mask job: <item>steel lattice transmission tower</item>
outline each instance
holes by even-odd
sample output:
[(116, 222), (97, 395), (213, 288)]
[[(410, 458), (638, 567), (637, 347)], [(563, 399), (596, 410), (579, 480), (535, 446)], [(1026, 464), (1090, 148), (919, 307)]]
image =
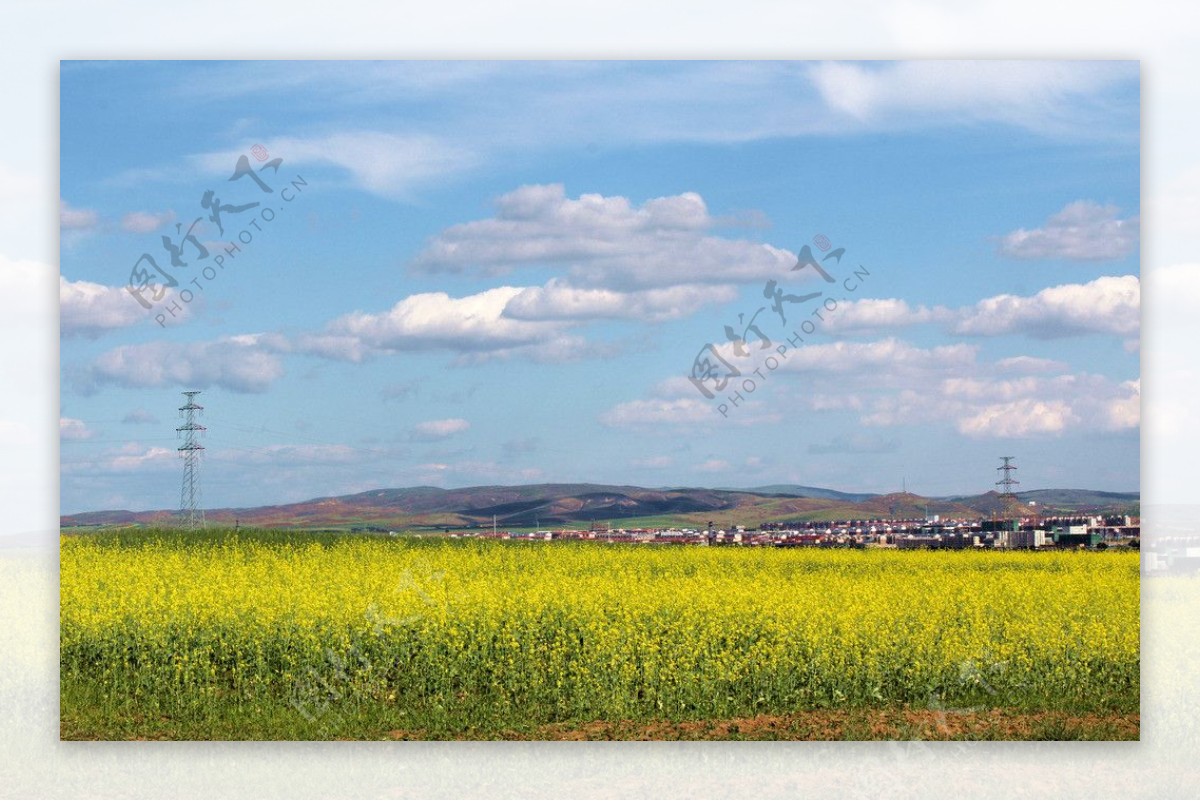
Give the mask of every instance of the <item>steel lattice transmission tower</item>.
[(201, 391), (185, 391), (186, 404), (178, 408), (185, 423), (176, 429), (184, 434), (184, 443), (177, 449), (183, 458), (184, 468), (181, 487), (180, 506), (181, 525), (188, 529), (204, 528), (205, 523), (200, 495), (199, 468), (200, 456), (204, 448), (197, 440), (198, 435), (207, 429), (196, 422), (198, 413), (204, 408), (195, 402), (195, 398)]
[(1003, 464), (996, 469), (1003, 472), (1003, 478), (995, 483), (1003, 488), (999, 497), (1003, 500), (1012, 501), (1016, 501), (1016, 495), (1012, 488), (1021, 483), (1012, 477), (1012, 471), (1019, 469), (1010, 462), (1016, 457), (1008, 456), (1001, 457)]

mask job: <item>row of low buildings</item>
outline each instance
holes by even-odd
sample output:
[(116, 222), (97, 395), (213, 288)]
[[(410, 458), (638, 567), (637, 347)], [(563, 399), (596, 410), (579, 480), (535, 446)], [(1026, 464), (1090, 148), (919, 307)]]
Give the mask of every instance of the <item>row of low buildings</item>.
[(694, 529), (686, 528), (604, 528), (588, 530), (565, 529), (522, 532), (487, 530), (455, 532), (449, 536), (533, 541), (575, 540), (662, 545), (805, 547), (891, 547), (903, 549), (946, 549), (991, 548), (1002, 549), (1093, 548), (1140, 542), (1140, 522), (1127, 516), (1049, 517), (997, 520), (942, 520), (935, 516), (920, 520), (853, 520), (824, 523), (767, 524), (757, 529), (742, 527)]

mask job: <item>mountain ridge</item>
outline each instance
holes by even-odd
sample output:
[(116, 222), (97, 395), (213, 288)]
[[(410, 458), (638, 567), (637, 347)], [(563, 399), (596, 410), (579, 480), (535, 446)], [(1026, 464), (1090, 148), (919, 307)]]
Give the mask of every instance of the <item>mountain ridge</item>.
[[(1004, 499), (993, 490), (979, 495), (925, 497), (906, 492), (885, 494), (851, 493), (822, 488), (779, 484), (746, 489), (689, 487), (644, 488), (632, 485), (577, 483), (549, 483), (521, 485), (488, 485), (447, 489), (435, 487), (380, 488), (339, 496), (323, 496), (295, 503), (204, 510), (209, 523), (262, 527), (377, 527), (393, 529), (447, 529), (498, 524), (513, 528), (575, 525), (621, 521), (628, 525), (674, 525), (703, 524), (718, 517), (722, 524), (758, 525), (764, 522), (810, 521), (896, 517), (915, 518), (934, 513), (946, 517), (985, 517), (994, 515), (1067, 514), (1129, 511), (1140, 504), (1140, 494), (1068, 489), (1029, 490), (1018, 494), (1016, 503)], [(60, 526), (169, 525), (178, 513), (173, 510), (101, 510), (60, 516)]]

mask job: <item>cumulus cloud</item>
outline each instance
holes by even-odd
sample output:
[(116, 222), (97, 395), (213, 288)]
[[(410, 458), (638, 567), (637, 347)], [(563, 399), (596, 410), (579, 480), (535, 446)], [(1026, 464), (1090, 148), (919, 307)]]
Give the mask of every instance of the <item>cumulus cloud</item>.
[(875, 299), (867, 298), (839, 304), (835, 312), (828, 315), (822, 325), (824, 330), (837, 333), (880, 332), (945, 319), (950, 315), (949, 311), (940, 307), (930, 309), (924, 306), (911, 307), (905, 300), (893, 298)]
[(567, 197), (562, 184), (523, 186), (496, 200), (496, 217), (451, 226), (437, 235), (413, 262), (414, 269), (424, 272), (476, 272), (499, 275), (520, 267), (547, 266), (567, 269), (570, 285), (619, 289), (670, 287), (686, 284), (730, 284), (778, 277), (796, 265), (796, 255), (770, 245), (706, 235), (714, 223), (701, 196), (690, 192), (646, 201), (638, 207), (625, 197), (584, 194), (575, 200)]
[(289, 349), (285, 340), (280, 336), (255, 334), (223, 338), (215, 341), (186, 343), (156, 342), (119, 347), (101, 354), (90, 366), (84, 379), (84, 390), (103, 385), (143, 388), (171, 386), (202, 389), (217, 387), (244, 393), (263, 392), (285, 373), (278, 354)]
[[(924, 348), (892, 338), (869, 342), (836, 342), (790, 348), (784, 356), (770, 349), (776, 368), (739, 358), (726, 346), (717, 350), (749, 376), (757, 363), (767, 378), (754, 374), (759, 388), (724, 419), (717, 408), (727, 398), (704, 399), (686, 377), (677, 376), (664, 380), (651, 391), (652, 397), (619, 404), (601, 418), (608, 425), (647, 427), (689, 425), (715, 419), (723, 423), (749, 423), (781, 418), (801, 407), (819, 413), (849, 415), (864, 425), (886, 427), (917, 425), (949, 426), (971, 438), (1056, 435), (1072, 431), (1125, 431), (1139, 427), (1140, 384), (1137, 380), (1120, 382), (1106, 376), (1071, 372), (1066, 363), (1022, 354), (981, 363), (977, 346), (962, 343)], [(896, 445), (893, 440), (865, 435), (813, 446), (813, 453), (833, 451), (881, 452)], [(738, 389), (732, 383), (726, 395)], [(705, 417), (715, 410), (718, 418)]]
[(59, 285), (60, 317), (60, 330), (63, 337), (81, 336), (94, 338), (105, 332), (130, 326), (147, 320), (147, 313), (130, 294), (120, 287), (112, 287), (86, 281), (72, 281), (60, 276)]
[(901, 374), (908, 376), (917, 373), (957, 370), (974, 363), (977, 350), (976, 346), (961, 344), (948, 345), (925, 349), (894, 338), (864, 343), (843, 341), (802, 347), (789, 352), (779, 369), (789, 372), (854, 373), (870, 372), (882, 379)]
[(941, 391), (945, 396), (977, 400), (987, 399), (998, 400), (1008, 400), (1025, 397), (1034, 393), (1040, 385), (1038, 378), (1031, 376), (1025, 376), (1020, 378), (999, 380), (983, 377), (955, 377), (944, 379), (941, 383)]
[(544, 286), (525, 288), (508, 302), (503, 313), (507, 317), (520, 320), (562, 320), (637, 319), (654, 322), (685, 317), (706, 304), (729, 303), (737, 297), (737, 287), (726, 285), (681, 285), (673, 287), (623, 292), (606, 289), (576, 287), (557, 279), (553, 279)]
[(1060, 373), (1069, 370), (1068, 366), (1065, 362), (1044, 358), (1021, 355), (1019, 356), (1002, 358), (995, 363), (996, 369), (1003, 372), (1022, 373), (1046, 373), (1053, 372)]
[(956, 425), (960, 432), (969, 436), (1010, 437), (1021, 437), (1036, 434), (1059, 434), (1069, 425), (1079, 422), (1078, 418), (1065, 400), (1044, 401), (1027, 398), (998, 404), (988, 404), (973, 414), (960, 418)]
[(467, 420), (459, 418), (450, 418), (445, 419), (426, 421), (413, 426), (412, 439), (419, 441), (433, 441), (445, 439), (470, 428), (470, 424)]
[[(84, 392), (106, 383), (124, 386), (213, 385), (245, 392), (261, 392), (283, 374), (281, 354), (300, 353), (339, 361), (360, 362), (377, 355), (413, 351), (445, 350), (455, 354), (455, 364), (464, 365), (500, 358), (520, 358), (542, 363), (558, 363), (609, 357), (623, 348), (620, 343), (588, 340), (568, 332), (572, 322), (554, 319), (519, 319), (505, 313), (510, 302), (529, 288), (504, 286), (456, 299), (442, 292), (418, 294), (404, 298), (384, 313), (353, 312), (331, 320), (322, 330), (288, 337), (277, 334), (251, 334), (198, 343), (152, 343), (119, 347), (100, 356), (85, 373), (80, 387)], [(62, 280), (63, 332), (90, 335), (141, 320), (140, 308), (119, 289)], [(637, 308), (648, 315), (674, 315), (671, 305), (687, 302), (689, 295), (648, 292)], [(551, 316), (569, 317), (544, 308), (535, 310)], [(544, 298), (534, 300), (535, 305), (549, 302)]]
[(339, 317), (328, 325), (324, 333), (302, 338), (299, 345), (304, 350), (332, 358), (360, 362), (368, 353), (440, 348), (456, 351), (486, 351), (503, 349), (549, 341), (561, 333), (564, 327), (556, 323), (513, 319), (504, 315), (505, 308), (511, 300), (522, 292), (522, 288), (506, 286), (455, 299), (442, 292), (411, 295), (398, 302), (389, 311), (377, 314), (356, 312)]
[(1138, 243), (1140, 222), (1137, 216), (1121, 218), (1115, 205), (1101, 205), (1092, 201), (1080, 200), (1069, 204), (1051, 217), (1041, 229), (1018, 229), (1002, 237), (999, 244), (999, 254), (1013, 258), (1030, 260), (1039, 259), (1061, 259), (1081, 261), (1096, 261), (1120, 259), (1134, 252)]
[(1103, 376), (1087, 374), (1029, 375), (1012, 378), (996, 378), (989, 365), (980, 365), (971, 375), (950, 377), (930, 385), (912, 386), (892, 395), (878, 397), (860, 420), (867, 425), (888, 426), (928, 423), (951, 423), (959, 433), (975, 438), (997, 438), (1063, 434), (1069, 430), (1118, 431), (1136, 428), (1139, 424), (1138, 405), (1139, 381), (1117, 382)]
[[(936, 324), (952, 334), (982, 336), (1022, 333), (1042, 339), (1091, 334), (1108, 334), (1126, 337), (1135, 351), (1140, 321), (1140, 281), (1136, 275), (1105, 276), (1084, 284), (1067, 284), (1049, 287), (1031, 296), (1004, 294), (982, 299), (973, 306), (957, 308), (913, 306), (904, 300), (894, 298), (874, 299), (870, 298), (840, 303), (834, 311), (825, 315), (820, 330), (840, 334), (875, 334), (926, 323)], [(1014, 362), (999, 365), (1005, 369), (1014, 368)]]
[(99, 214), (93, 210), (72, 207), (65, 199), (60, 201), (60, 228), (64, 230), (82, 230), (96, 227), (99, 223)]
[(75, 418), (60, 417), (60, 438), (63, 440), (84, 440), (92, 438), (95, 432), (88, 427), (83, 421)]
[(1140, 326), (1140, 282), (1136, 275), (1102, 277), (1085, 284), (1069, 284), (1047, 288), (1032, 296), (1000, 295), (982, 300), (972, 308), (960, 310), (952, 329), (956, 334), (985, 336), (1021, 333), (1044, 339), (1091, 333), (1100, 333), (1127, 336), (1136, 334)]
[(141, 234), (152, 232), (175, 219), (175, 214), (171, 211), (156, 213), (137, 211), (124, 215), (121, 222), (122, 229), (129, 232)]
[(295, 337), (297, 351), (336, 360), (359, 362), (376, 355), (409, 351), (445, 350), (455, 354), (454, 364), (461, 365), (481, 363), (492, 359), (521, 358), (543, 363), (558, 363), (611, 356), (622, 348), (619, 343), (594, 342), (567, 332), (572, 323), (565, 314), (553, 315), (564, 319), (519, 319), (506, 313), (509, 303), (528, 288), (505, 286), (458, 298), (440, 292), (412, 295), (400, 301), (387, 312), (377, 313), (354, 312), (332, 320), (321, 332)]
[(1124, 382), (1120, 386), (1121, 392), (1115, 397), (1106, 400), (1104, 408), (1106, 427), (1113, 430), (1118, 430), (1136, 428), (1140, 425), (1141, 398), (1140, 393), (1140, 379)]

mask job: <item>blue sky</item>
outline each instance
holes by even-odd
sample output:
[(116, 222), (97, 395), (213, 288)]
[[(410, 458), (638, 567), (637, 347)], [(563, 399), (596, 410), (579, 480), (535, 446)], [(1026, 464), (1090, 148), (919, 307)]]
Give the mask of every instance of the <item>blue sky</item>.
[[(883, 63), (727, 62), (63, 62), (61, 72), (61, 511), (170, 508), (178, 504), (178, 392), (200, 388), (205, 411), (204, 504), (259, 505), (394, 486), (586, 481), (646, 485), (750, 486), (785, 483), (942, 495), (991, 489), (1000, 455), (1015, 455), (1023, 487), (1139, 488), (1139, 74), (1137, 62), (918, 62)], [(157, 324), (172, 296), (146, 310), (125, 290), (135, 261), (146, 252), (194, 294), (179, 317)], [(742, 374), (707, 399), (687, 378), (708, 343)], [(159, 241), (200, 218), (195, 231), (209, 258), (186, 245), (176, 269)], [(745, 358), (723, 330), (755, 312), (770, 349), (749, 337)], [(789, 295), (825, 292), (816, 302), (784, 304), (785, 324), (763, 294), (769, 280)], [(794, 265), (803, 246), (820, 257), (845, 247), (844, 256), (823, 262), (835, 283)], [(223, 213), (223, 235), (200, 203), (208, 189), (229, 206), (261, 205)], [(209, 281), (203, 272), (242, 231), (252, 237)], [(229, 178), (242, 154), (274, 192)], [(734, 408), (729, 398), (758, 366), (764, 375)], [(806, 319), (815, 330), (765, 366)], [(837, 306), (818, 321), (809, 312), (827, 298)], [(844, 283), (862, 265), (869, 276)]]

